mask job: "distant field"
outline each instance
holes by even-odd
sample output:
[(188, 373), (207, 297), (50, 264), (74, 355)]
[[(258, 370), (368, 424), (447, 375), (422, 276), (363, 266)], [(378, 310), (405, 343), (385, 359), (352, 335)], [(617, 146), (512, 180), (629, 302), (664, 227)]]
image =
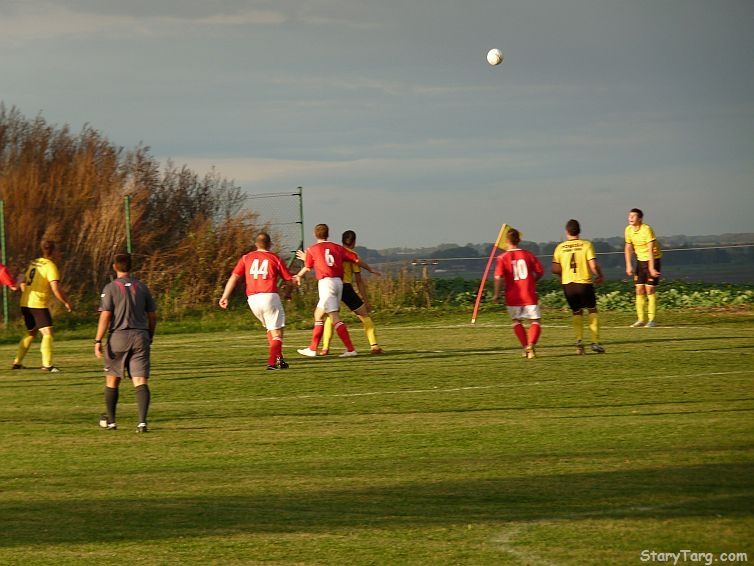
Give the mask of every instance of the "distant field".
[[(91, 340), (58, 340), (56, 359), (64, 374), (0, 369), (0, 564), (278, 563), (287, 564), (639, 564), (642, 551), (748, 552), (748, 562), (754, 561), (754, 312), (714, 314), (667, 313), (657, 329), (629, 329), (630, 313), (603, 316), (605, 355), (575, 356), (567, 317), (548, 313), (537, 360), (521, 360), (506, 318), (486, 312), (472, 329), (466, 316), (445, 316), (378, 327), (387, 355), (345, 359), (299, 359), (293, 348), (307, 345), (308, 331), (289, 331), (285, 347), (292, 368), (283, 372), (264, 372), (264, 334), (249, 321), (249, 330), (161, 336), (155, 342), (151, 433), (137, 436), (134, 399), (130, 386), (123, 389), (117, 432), (97, 428), (102, 402), (101, 368), (91, 353)], [(7, 369), (16, 347), (3, 344), (0, 354)], [(357, 346), (364, 346), (363, 332), (351, 325)], [(38, 362), (38, 342), (29, 354), (28, 365)]]

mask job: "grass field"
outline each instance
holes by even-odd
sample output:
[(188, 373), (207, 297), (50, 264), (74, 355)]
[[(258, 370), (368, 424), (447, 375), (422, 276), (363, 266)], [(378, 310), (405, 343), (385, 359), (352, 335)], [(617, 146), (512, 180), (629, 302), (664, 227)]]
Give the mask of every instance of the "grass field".
[[(299, 359), (294, 349), (308, 344), (308, 331), (289, 331), (285, 348), (292, 369), (282, 372), (265, 372), (264, 335), (249, 319), (249, 331), (157, 336), (155, 340), (150, 434), (137, 435), (134, 399), (130, 385), (122, 391), (117, 432), (103, 431), (96, 426), (102, 405), (101, 369), (91, 352), (91, 339), (56, 341), (56, 362), (65, 373), (0, 370), (0, 563), (109, 564), (169, 563), (392, 564), (639, 564), (642, 551), (746, 552), (754, 562), (754, 312), (707, 315), (668, 314), (657, 329), (628, 329), (630, 313), (603, 316), (605, 355), (575, 356), (565, 315), (548, 313), (537, 360), (522, 360), (504, 316), (487, 314), (471, 329), (467, 316), (453, 315), (377, 327), (388, 354), (381, 357)], [(8, 368), (16, 347), (4, 344), (0, 356)], [(351, 324), (357, 347), (364, 344), (363, 332)], [(38, 341), (26, 363), (38, 364)]]

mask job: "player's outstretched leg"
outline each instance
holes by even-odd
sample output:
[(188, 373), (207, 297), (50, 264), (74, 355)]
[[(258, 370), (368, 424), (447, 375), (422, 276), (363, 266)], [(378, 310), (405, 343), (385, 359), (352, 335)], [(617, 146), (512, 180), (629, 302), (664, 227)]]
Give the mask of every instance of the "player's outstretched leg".
[(22, 362), (30, 347), (34, 340), (35, 334), (28, 334), (19, 341), (18, 347), (18, 351), (13, 363), (12, 369), (22, 369), (23, 367)]
[(307, 357), (316, 357), (317, 353), (316, 353), (324, 331), (324, 320), (315, 320), (314, 325), (311, 342), (309, 347), (297, 350), (298, 353)]

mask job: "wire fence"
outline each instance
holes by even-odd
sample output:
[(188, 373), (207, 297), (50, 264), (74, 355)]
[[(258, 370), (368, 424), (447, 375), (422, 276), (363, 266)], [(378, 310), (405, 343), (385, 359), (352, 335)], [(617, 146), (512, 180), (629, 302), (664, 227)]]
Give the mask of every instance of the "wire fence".
[[(183, 278), (177, 270), (190, 268), (184, 264), (177, 263), (175, 269), (163, 260), (178, 252), (170, 246), (190, 246), (192, 241), (172, 242), (150, 242), (147, 248), (143, 248), (144, 240), (132, 237), (132, 231), (137, 230), (136, 237), (144, 234), (139, 229), (144, 216), (151, 208), (143, 202), (133, 202), (130, 194), (112, 201), (106, 202), (89, 202), (85, 199), (76, 203), (56, 203), (48, 208), (26, 207), (21, 203), (0, 199), (0, 260), (3, 264), (14, 263), (11, 267), (16, 273), (23, 270), (28, 262), (36, 256), (36, 244), (28, 245), (34, 238), (23, 228), (26, 219), (40, 217), (55, 219), (65, 214), (76, 217), (76, 226), (60, 239), (56, 238), (58, 246), (67, 250), (60, 265), (70, 286), (71, 282), (99, 289), (110, 276), (109, 266), (113, 254), (124, 249), (133, 255), (141, 269), (141, 277), (172, 287)], [(235, 249), (249, 249), (258, 230), (265, 230), (270, 233), (275, 251), (291, 264), (295, 259), (295, 251), (303, 246), (303, 187), (297, 187), (295, 191), (241, 195), (242, 209), (231, 225), (235, 231), (225, 239), (235, 240)], [(203, 233), (204, 240), (196, 240), (196, 263), (207, 263), (207, 257), (218, 250), (206, 241), (214, 231), (210, 230)], [(7, 288), (3, 286), (2, 297), (3, 321), (7, 324), (9, 317), (9, 297)], [(205, 265), (204, 273), (214, 280), (214, 272), (225, 270), (216, 259), (212, 258), (219, 267)], [(162, 268), (155, 260), (156, 255), (162, 256)], [(17, 236), (6, 238), (6, 228)]]
[[(754, 248), (754, 243), (748, 243), (744, 244), (736, 244), (717, 246), (705, 246), (662, 249), (662, 253), (708, 250), (733, 249), (740, 248)], [(488, 257), (478, 256), (476, 257), (458, 257), (436, 258), (415, 258), (411, 260), (412, 265), (421, 264), (430, 264), (435, 265), (441, 262), (464, 261), (486, 261)], [(600, 252), (595, 252), (597, 256), (616, 255), (624, 255), (624, 251), (619, 250), (614, 251)], [(538, 257), (543, 258), (553, 257), (553, 254), (537, 254)]]

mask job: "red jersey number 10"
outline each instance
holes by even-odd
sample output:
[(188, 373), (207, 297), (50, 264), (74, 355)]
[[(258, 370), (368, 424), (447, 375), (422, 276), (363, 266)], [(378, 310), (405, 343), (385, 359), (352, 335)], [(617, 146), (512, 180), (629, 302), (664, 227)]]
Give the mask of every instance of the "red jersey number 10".
[(523, 280), (527, 279), (528, 275), (528, 268), (525, 259), (515, 259), (511, 261), (512, 272), (513, 271), (514, 280)]

